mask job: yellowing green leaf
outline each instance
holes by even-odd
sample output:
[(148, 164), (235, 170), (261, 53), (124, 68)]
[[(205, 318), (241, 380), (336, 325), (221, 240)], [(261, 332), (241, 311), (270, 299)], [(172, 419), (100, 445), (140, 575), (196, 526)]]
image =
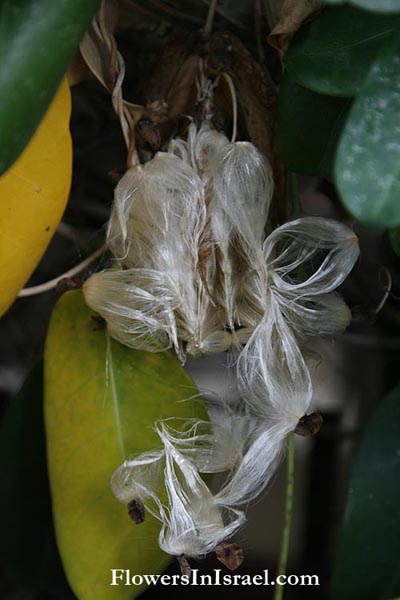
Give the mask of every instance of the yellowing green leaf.
[(111, 576), (110, 569), (130, 569), (132, 574), (155, 574), (166, 565), (168, 558), (158, 547), (159, 522), (149, 516), (142, 525), (136, 525), (129, 519), (126, 507), (115, 500), (110, 489), (110, 478), (114, 470), (125, 458), (160, 446), (160, 441), (152, 428), (156, 420), (171, 416), (182, 417), (205, 416), (198, 401), (181, 402), (197, 393), (192, 381), (173, 356), (166, 352), (156, 354), (132, 350), (115, 342), (93, 320), (80, 292), (70, 292), (60, 299), (52, 316), (45, 350), (45, 415), (50, 481), (58, 546), (71, 587), (80, 600), (107, 600), (132, 598), (135, 589), (129, 586), (110, 587)]
[(42, 122), (23, 153), (10, 169), (0, 177), (0, 254), (2, 265), (0, 272), (0, 315), (4, 314), (28, 279), (43, 255), (62, 216), (68, 199), (72, 169), (72, 146), (69, 125), (71, 102), (68, 82), (64, 80)]

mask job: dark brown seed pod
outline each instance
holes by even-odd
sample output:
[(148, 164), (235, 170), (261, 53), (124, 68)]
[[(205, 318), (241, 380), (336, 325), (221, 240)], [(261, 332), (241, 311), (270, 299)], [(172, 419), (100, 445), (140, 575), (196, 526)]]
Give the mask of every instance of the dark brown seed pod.
[(318, 413), (313, 413), (309, 415), (304, 415), (299, 421), (294, 431), (295, 433), (304, 437), (309, 437), (315, 435), (320, 429), (322, 425), (323, 421), (323, 417)]
[(143, 523), (145, 519), (145, 508), (143, 504), (140, 500), (134, 499), (129, 502), (128, 507), (128, 512), (130, 517), (137, 525)]
[[(257, 62), (236, 36), (231, 33), (217, 31), (205, 40), (203, 35), (178, 33), (162, 51), (148, 80), (144, 86), (148, 100), (145, 111), (154, 105), (156, 98), (160, 101), (162, 119), (158, 122), (154, 121), (154, 125), (159, 127), (161, 145), (167, 143), (171, 137), (185, 136), (188, 123), (187, 117), (179, 124), (181, 115), (193, 115), (195, 122), (204, 118), (204, 106), (198, 102), (196, 82), (202, 63), (205, 77), (213, 81), (215, 85), (212, 110), (214, 123), (217, 130), (224, 130), (229, 138), (232, 118), (232, 96), (223, 73), (231, 78), (236, 94), (238, 106), (238, 139), (251, 141), (268, 159), (274, 172), (275, 191), (270, 216), (274, 223), (279, 224), (287, 220), (286, 207), (286, 172), (275, 148), (275, 142), (277, 122), (277, 96), (275, 86), (263, 67)], [(144, 114), (143, 119), (149, 118)]]
[(240, 545), (231, 541), (224, 541), (217, 545), (215, 549), (216, 556), (218, 560), (224, 564), (229, 570), (234, 571), (243, 564), (244, 558), (243, 551)]
[(177, 559), (179, 563), (181, 571), (181, 574), (186, 576), (190, 578), (192, 573), (191, 567), (185, 555), (186, 554), (181, 554)]

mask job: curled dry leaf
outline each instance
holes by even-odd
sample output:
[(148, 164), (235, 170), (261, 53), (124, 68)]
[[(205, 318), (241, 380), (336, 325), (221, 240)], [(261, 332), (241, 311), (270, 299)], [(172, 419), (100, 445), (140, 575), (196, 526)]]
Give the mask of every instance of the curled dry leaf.
[(122, 85), (125, 74), (125, 65), (122, 57), (118, 50), (115, 38), (113, 34), (117, 24), (118, 18), (117, 8), (112, 0), (104, 0), (97, 16), (93, 21), (80, 46), (81, 53), (88, 67), (100, 82), (112, 94), (112, 103), (115, 111), (119, 118), (126, 145), (128, 149), (128, 167), (138, 162), (136, 151), (134, 133), (135, 126), (143, 114), (144, 107), (124, 100), (122, 92)]
[(104, 87), (111, 92), (113, 87), (118, 70), (116, 42), (113, 36), (117, 20), (116, 8), (113, 2), (107, 1), (102, 3), (100, 10), (84, 37), (80, 45), (80, 50), (84, 59), (91, 71)]
[(288, 48), (291, 39), (303, 23), (315, 18), (323, 8), (323, 4), (322, 0), (286, 0), (283, 4), (280, 13), (278, 22), (267, 38), (270, 45), (274, 47), (280, 54), (284, 54)]

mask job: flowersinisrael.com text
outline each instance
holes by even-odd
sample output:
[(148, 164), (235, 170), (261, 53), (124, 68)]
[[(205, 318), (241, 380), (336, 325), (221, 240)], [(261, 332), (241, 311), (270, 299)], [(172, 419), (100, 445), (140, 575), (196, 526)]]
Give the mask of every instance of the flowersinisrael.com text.
[(180, 586), (178, 585), (209, 586), (244, 586), (248, 585), (265, 586), (283, 585), (296, 586), (319, 586), (319, 577), (316, 575), (279, 575), (274, 579), (270, 579), (268, 569), (263, 571), (262, 574), (251, 575), (245, 574), (223, 574), (221, 569), (214, 570), (212, 574), (199, 574), (198, 569), (193, 569), (191, 577), (187, 575), (132, 574), (130, 570), (118, 569), (111, 569), (111, 586), (141, 586), (145, 584), (149, 585)]

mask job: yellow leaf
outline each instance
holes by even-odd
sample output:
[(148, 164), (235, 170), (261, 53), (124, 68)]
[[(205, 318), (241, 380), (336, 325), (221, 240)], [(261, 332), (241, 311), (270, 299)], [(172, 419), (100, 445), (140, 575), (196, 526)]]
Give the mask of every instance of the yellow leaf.
[(69, 129), (71, 102), (69, 87), (66, 79), (64, 79), (45, 116), (31, 140), (20, 157), (4, 175), (0, 177), (0, 257), (1, 261), (0, 278), (0, 316), (8, 309), (34, 270), (44, 253), (62, 216), (68, 199), (71, 181), (72, 165), (72, 144)]
[(206, 415), (193, 382), (175, 358), (167, 352), (153, 353), (131, 349), (121, 345), (110, 338), (105, 328), (99, 328), (91, 317), (94, 313), (86, 305), (81, 292), (67, 292), (57, 303), (51, 318), (45, 349), (45, 417), (48, 463), (57, 541), (66, 574), (71, 586), (79, 600), (131, 600), (144, 586), (111, 585), (111, 569), (131, 570), (131, 576), (160, 573), (171, 558), (160, 550), (158, 543), (160, 523), (148, 513), (143, 524), (135, 525), (128, 516), (127, 507), (116, 500), (111, 492), (110, 479), (113, 472), (126, 458), (160, 447), (160, 440), (153, 428), (156, 420), (169, 417), (206, 419)]

